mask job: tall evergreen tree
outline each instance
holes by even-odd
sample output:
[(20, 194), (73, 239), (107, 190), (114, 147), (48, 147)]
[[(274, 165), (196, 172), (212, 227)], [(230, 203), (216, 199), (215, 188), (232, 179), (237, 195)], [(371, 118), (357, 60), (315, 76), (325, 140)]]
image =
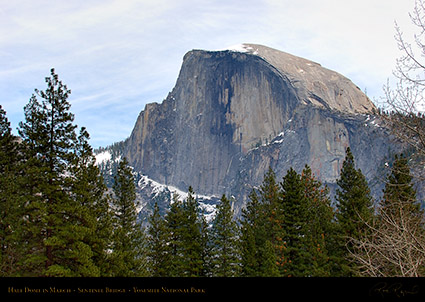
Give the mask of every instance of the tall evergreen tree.
[(87, 255), (78, 262), (82, 276), (104, 276), (109, 274), (108, 270), (107, 251), (110, 247), (110, 233), (112, 232), (111, 215), (109, 205), (109, 201), (106, 196), (106, 188), (104, 181), (96, 164), (92, 148), (88, 143), (89, 135), (84, 126), (80, 131), (74, 153), (75, 155), (71, 171), (74, 176), (72, 187), (72, 195), (76, 202), (76, 209), (73, 214), (80, 220), (74, 226), (81, 236), (81, 240), (73, 250), (71, 251), (77, 255)]
[(25, 199), (20, 186), (22, 181), (21, 165), (23, 160), (22, 155), (22, 151), (16, 137), (12, 135), (10, 124), (6, 116), (6, 113), (0, 105), (0, 276), (16, 276), (21, 274), (22, 267), (21, 263), (25, 256), (25, 252), (22, 248), (20, 241), (22, 236)]
[(307, 234), (311, 237), (311, 253), (313, 257), (311, 261), (312, 268), (311, 275), (314, 276), (330, 276), (331, 272), (331, 265), (332, 261), (330, 258), (336, 240), (335, 235), (335, 227), (333, 222), (334, 216), (334, 211), (331, 205), (328, 188), (321, 183), (313, 174), (310, 167), (306, 165), (301, 174), (301, 178), (304, 188), (304, 194), (308, 203), (308, 230)]
[(260, 276), (261, 262), (259, 251), (259, 247), (263, 242), (259, 240), (265, 235), (261, 233), (262, 228), (260, 220), (261, 214), (260, 216), (261, 209), (256, 192), (252, 189), (246, 208), (242, 209), (241, 230), (241, 257), (242, 275), (248, 277)]
[[(278, 183), (276, 180), (276, 175), (270, 166), (265, 175), (262, 183), (259, 189), (259, 194), (262, 206), (262, 211), (264, 227), (265, 228), (266, 240), (270, 242), (270, 244), (264, 246), (265, 250), (264, 251), (267, 256), (269, 262), (282, 266), (286, 260), (284, 254), (285, 244), (283, 240), (285, 234), (284, 227), (284, 213), (282, 207), (282, 193)], [(272, 258), (270, 251), (270, 247), (273, 247), (275, 257), (272, 262), (271, 258)]]
[(214, 219), (211, 230), (212, 250), (212, 275), (219, 277), (233, 277), (239, 275), (239, 264), (240, 260), (238, 248), (238, 228), (236, 222), (233, 218), (233, 213), (230, 202), (225, 195), (223, 195), (217, 208), (217, 213)]
[(422, 217), (423, 213), (420, 208), (420, 204), (417, 200), (416, 191), (413, 186), (412, 177), (408, 163), (408, 159), (402, 154), (400, 155), (395, 155), (395, 157), (392, 168), (385, 186), (383, 198), (381, 203), (381, 207), (385, 207), (387, 212), (390, 210), (392, 215), (397, 215), (401, 208), (405, 211), (409, 211), (411, 215)]
[(46, 237), (46, 220), (47, 214), (45, 194), (43, 188), (46, 182), (45, 175), (47, 171), (46, 164), (42, 162), (43, 157), (47, 157), (37, 150), (38, 139), (45, 141), (46, 132), (44, 128), (45, 118), (46, 114), (42, 110), (41, 105), (34, 93), (28, 103), (24, 108), (25, 118), (25, 122), (21, 122), (19, 132), (22, 140), (25, 162), (22, 167), (23, 173), (23, 180), (21, 190), (26, 199), (25, 212), (26, 217), (23, 230), (23, 237), (21, 241), (24, 242), (23, 246), (28, 256), (23, 260), (24, 276), (45, 276), (48, 263), (46, 258), (47, 250), (44, 241)]
[(183, 202), (178, 199), (178, 195), (174, 194), (173, 197), (173, 202), (172, 202), (169, 210), (165, 216), (166, 232), (168, 235), (168, 248), (169, 258), (170, 264), (168, 268), (168, 277), (180, 277), (184, 275), (184, 251), (183, 243), (184, 223)]
[(169, 235), (166, 228), (166, 223), (165, 218), (161, 217), (159, 208), (157, 203), (155, 203), (154, 210), (152, 214), (149, 218), (148, 239), (148, 244), (149, 250), (148, 254), (150, 275), (153, 277), (164, 277), (169, 276), (169, 268), (171, 267), (170, 258), (169, 239)]
[(36, 89), (36, 94), (43, 100), (39, 102), (35, 93), (25, 108), (25, 122), (21, 122), (19, 132), (24, 141), (27, 159), (25, 168), (26, 184), (28, 191), (27, 221), (28, 241), (31, 252), (27, 262), (33, 274), (37, 275), (58, 276), (79, 276), (82, 272), (75, 270), (73, 263), (84, 260), (78, 258), (72, 251), (73, 247), (69, 245), (82, 241), (80, 235), (73, 229), (76, 223), (74, 213), (77, 205), (70, 192), (73, 177), (70, 170), (74, 156), (73, 151), (77, 139), (73, 122), (74, 116), (70, 111), (70, 104), (67, 100), (71, 92), (58, 78), (57, 74), (51, 69), (51, 76), (46, 78), (47, 88), (44, 92)]
[(201, 244), (201, 260), (202, 266), (200, 276), (205, 277), (212, 277), (212, 256), (211, 233), (211, 228), (208, 222), (204, 211), (202, 209), (200, 212), (200, 222)]
[(132, 170), (128, 165), (126, 158), (124, 158), (120, 161), (117, 173), (114, 178), (113, 190), (114, 194), (112, 209), (113, 207), (113, 238), (111, 259), (112, 271), (113, 276), (127, 277), (134, 276), (147, 276), (146, 249), (146, 239), (140, 225), (137, 220), (136, 197), (135, 185)]
[(384, 195), (377, 208), (377, 216), (373, 223), (368, 224), (369, 232), (354, 242), (356, 244), (353, 256), (357, 262), (357, 267), (359, 274), (367, 276), (392, 277), (416, 277), (425, 275), (425, 231), (424, 227), (425, 221), (424, 213), (417, 199), (413, 185), (407, 158), (396, 154), (395, 159), (384, 190)]
[(301, 181), (301, 176), (296, 171), (291, 168), (284, 177), (282, 182), (283, 202), (282, 206), (284, 215), (284, 241), (286, 245), (285, 253), (286, 257), (285, 263), (281, 268), (281, 274), (284, 276), (310, 276), (314, 273), (311, 266), (313, 257), (311, 252), (312, 241), (308, 226), (309, 220), (309, 216), (308, 201), (305, 194), (303, 185)]
[(202, 245), (203, 240), (201, 232), (202, 226), (199, 214), (199, 206), (194, 194), (192, 187), (189, 187), (187, 200), (183, 204), (183, 223), (182, 242), (181, 242), (184, 260), (183, 265), (183, 276), (194, 277), (203, 276), (204, 271), (203, 243)]
[[(379, 205), (378, 217), (381, 221), (385, 219), (383, 216), (390, 220), (399, 224), (409, 230), (410, 236), (413, 236), (412, 241), (420, 241), (419, 238), (423, 241), (425, 237), (425, 220), (424, 211), (421, 207), (420, 203), (417, 199), (416, 191), (413, 182), (413, 176), (411, 175), (408, 158), (401, 154), (396, 156), (385, 186), (383, 198)], [(425, 267), (421, 270), (421, 274), (425, 276)]]
[(353, 269), (354, 263), (350, 261), (349, 252), (353, 247), (350, 241), (359, 239), (367, 230), (366, 223), (370, 222), (373, 217), (373, 204), (368, 185), (366, 180), (360, 169), (356, 169), (353, 155), (348, 147), (346, 151), (346, 156), (341, 170), (340, 177), (337, 181), (338, 188), (336, 192), (337, 208), (336, 216), (341, 242), (339, 249), (339, 256), (336, 257), (340, 263), (341, 270), (339, 273), (345, 276), (353, 275)]
[(273, 171), (269, 169), (265, 176), (261, 187), (258, 194), (253, 190), (250, 195), (250, 199), (246, 208), (242, 210), (241, 231), (241, 256), (242, 274), (245, 276), (262, 276), (267, 277), (279, 275), (277, 263), (280, 265), (282, 258), (280, 253), (283, 247), (282, 239), (278, 237), (280, 233), (279, 218), (280, 211), (276, 206), (278, 202), (278, 192)]

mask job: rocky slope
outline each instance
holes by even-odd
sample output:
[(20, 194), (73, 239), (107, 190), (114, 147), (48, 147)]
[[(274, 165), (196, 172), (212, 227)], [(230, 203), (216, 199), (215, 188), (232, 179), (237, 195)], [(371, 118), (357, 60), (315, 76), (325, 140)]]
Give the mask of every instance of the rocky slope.
[(382, 176), (381, 166), (388, 160), (391, 151), (388, 135), (374, 114), (375, 106), (349, 79), (314, 62), (263, 46), (252, 44), (244, 44), (232, 49), (217, 51), (194, 50), (186, 53), (175, 87), (163, 102), (148, 104), (140, 114), (130, 137), (126, 140), (123, 152), (135, 170), (157, 183), (174, 187), (185, 192), (190, 185), (200, 194), (219, 196), (224, 193), (235, 196), (235, 208), (238, 213), (245, 202), (248, 192), (260, 183), (269, 165), (273, 168), (280, 179), (291, 166), (300, 171), (307, 163), (320, 179), (332, 186), (337, 178), (344, 158), (346, 147), (350, 146), (358, 164), (369, 181), (375, 195), (380, 193)]

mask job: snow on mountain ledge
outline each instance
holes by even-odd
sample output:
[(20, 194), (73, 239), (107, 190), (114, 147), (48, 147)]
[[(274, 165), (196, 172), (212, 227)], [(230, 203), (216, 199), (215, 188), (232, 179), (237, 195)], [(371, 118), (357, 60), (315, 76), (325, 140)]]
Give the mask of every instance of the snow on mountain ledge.
[[(188, 193), (180, 190), (172, 186), (162, 184), (151, 179), (145, 175), (141, 175), (138, 185), (139, 190), (150, 190), (152, 199), (156, 196), (167, 190), (171, 193), (172, 197), (174, 194), (178, 196), (178, 200), (183, 201), (187, 199)], [(220, 198), (216, 196), (210, 196), (195, 194), (194, 198), (198, 200), (200, 208), (204, 213), (206, 221), (209, 223), (213, 220), (216, 214), (216, 202)], [(141, 211), (144, 205), (142, 205), (136, 210), (139, 212)], [(171, 199), (171, 203), (174, 201)]]
[[(150, 201), (164, 192), (169, 192), (171, 196), (176, 195), (178, 196), (178, 200), (183, 201), (187, 199), (189, 193), (179, 190), (178, 188), (171, 186), (162, 184), (151, 179), (147, 176), (134, 173), (134, 177), (139, 176), (136, 189), (139, 201), (136, 210), (139, 213), (143, 212), (144, 208), (149, 205)], [(205, 218), (208, 223), (211, 223), (216, 214), (216, 206), (220, 199), (220, 197), (214, 196), (201, 195), (195, 193), (195, 197), (199, 203), (200, 209), (204, 214)], [(105, 169), (104, 174), (113, 175), (111, 163), (116, 163), (120, 161), (122, 156), (119, 154), (114, 156), (112, 150), (106, 150), (95, 154), (96, 165)], [(171, 198), (170, 202), (172, 203), (173, 199)], [(144, 194), (145, 198), (142, 197)]]
[(248, 45), (244, 44), (237, 44), (228, 47), (224, 49), (220, 49), (216, 51), (231, 51), (245, 53), (250, 53), (256, 55), (258, 54), (258, 49), (254, 50), (254, 48)]

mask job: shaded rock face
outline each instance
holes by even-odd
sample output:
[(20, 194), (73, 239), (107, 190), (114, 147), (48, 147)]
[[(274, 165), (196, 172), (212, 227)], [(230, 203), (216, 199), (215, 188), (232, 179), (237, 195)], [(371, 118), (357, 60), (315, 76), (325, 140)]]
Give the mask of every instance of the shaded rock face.
[(397, 151), (390, 141), (388, 132), (379, 126), (377, 118), (371, 115), (348, 116), (340, 113), (314, 108), (299, 108), (280, 135), (267, 144), (262, 145), (251, 150), (241, 159), (237, 175), (230, 183), (232, 193), (243, 201), (235, 211), (239, 213), (252, 187), (260, 184), (269, 166), (273, 168), (279, 181), (284, 176), (289, 168), (293, 167), (297, 172), (301, 172), (307, 163), (313, 172), (322, 182), (328, 186), (333, 197), (337, 188), (336, 181), (339, 177), (345, 155), (346, 148), (350, 147), (355, 157), (357, 168), (360, 168), (367, 179), (373, 196), (377, 197), (381, 196), (384, 182), (386, 175), (385, 163), (390, 162), (392, 154)]
[(372, 180), (378, 172), (376, 166), (388, 157), (388, 137), (383, 129), (378, 126), (372, 112), (375, 108), (368, 98), (348, 79), (313, 62), (259, 45), (245, 44), (242, 51), (209, 51), (195, 50), (186, 54), (175, 87), (161, 104), (148, 104), (140, 114), (126, 146), (124, 154), (135, 169), (157, 182), (186, 190), (191, 185), (199, 194), (212, 195), (231, 194), (243, 201), (252, 187), (260, 184), (269, 165), (275, 170), (278, 177), (282, 177), (291, 166), (300, 172), (307, 163), (322, 181), (331, 184), (338, 178), (346, 147), (351, 146), (359, 168)]

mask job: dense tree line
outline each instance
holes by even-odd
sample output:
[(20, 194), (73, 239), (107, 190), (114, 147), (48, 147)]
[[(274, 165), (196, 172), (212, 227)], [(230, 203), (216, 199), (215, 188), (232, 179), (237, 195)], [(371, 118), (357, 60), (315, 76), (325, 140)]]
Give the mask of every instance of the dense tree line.
[(336, 204), (331, 204), (329, 189), (318, 180), (307, 165), (299, 174), (292, 167), (280, 181), (270, 167), (261, 185), (252, 191), (240, 218), (236, 219), (232, 209), (235, 201), (223, 195), (212, 221), (206, 221), (192, 188), (188, 189), (188, 196), (184, 201), (174, 195), (169, 209), (163, 214), (156, 202), (147, 229), (141, 229), (138, 217), (135, 188), (135, 175), (124, 157), (117, 165), (110, 193), (96, 164), (88, 133), (84, 126), (77, 131), (67, 98), (71, 92), (52, 69), (45, 92), (37, 90), (25, 107), (25, 120), (19, 124), (19, 138), (13, 135), (4, 110), (0, 108), (0, 276), (147, 276), (162, 277), (307, 276), (423, 276), (425, 272), (424, 214), (417, 200), (407, 159), (402, 155), (396, 156), (381, 200), (373, 202), (365, 177), (356, 166), (351, 150), (347, 149), (341, 171), (335, 198)]
[(381, 200), (373, 201), (365, 178), (360, 169), (356, 169), (351, 149), (347, 148), (346, 157), (343, 163), (336, 193), (336, 204), (332, 206), (328, 189), (313, 174), (307, 165), (299, 175), (293, 168), (289, 170), (279, 183), (273, 170), (269, 168), (260, 187), (252, 191), (240, 219), (235, 219), (230, 201), (223, 195), (215, 217), (210, 226), (206, 225), (190, 187), (187, 200), (179, 201), (176, 195), (169, 211), (161, 216), (157, 203), (151, 216), (148, 231), (148, 260), (151, 276), (239, 276), (252, 277), (321, 276), (423, 276), (425, 272), (425, 216), (417, 199), (407, 158), (402, 155), (395, 156)]
[[(202, 216), (198, 209), (198, 221), (189, 222), (187, 208), (193, 201), (193, 193), (190, 188), (187, 201), (181, 202), (175, 199), (170, 209), (162, 218), (159, 213), (157, 204), (150, 220), (148, 246), (152, 246), (148, 261), (153, 264), (151, 274), (155, 276), (175, 276), (170, 267), (180, 267), (176, 275), (209, 276), (244, 276), (248, 277), (261, 276), (349, 276), (356, 275), (355, 264), (351, 259), (346, 245), (350, 242), (350, 238), (356, 238), (367, 228), (364, 219), (370, 219), (373, 212), (371, 197), (365, 179), (360, 170), (355, 170), (352, 155), (348, 148), (340, 182), (341, 189), (338, 193), (339, 203), (335, 209), (331, 204), (328, 188), (315, 177), (307, 165), (300, 174), (291, 168), (279, 183), (272, 168), (268, 170), (260, 187), (256, 190), (252, 190), (249, 201), (240, 219), (235, 220), (230, 202), (224, 195), (218, 207), (216, 216), (208, 229), (201, 220)], [(178, 246), (188, 248), (196, 254), (200, 268), (197, 275), (189, 272), (182, 263), (190, 262), (184, 251), (178, 252)], [(205, 231), (204, 237), (199, 233), (187, 238), (178, 235), (178, 228), (189, 228), (190, 224), (200, 232)], [(198, 245), (204, 243), (201, 247), (194, 248), (193, 244)]]

